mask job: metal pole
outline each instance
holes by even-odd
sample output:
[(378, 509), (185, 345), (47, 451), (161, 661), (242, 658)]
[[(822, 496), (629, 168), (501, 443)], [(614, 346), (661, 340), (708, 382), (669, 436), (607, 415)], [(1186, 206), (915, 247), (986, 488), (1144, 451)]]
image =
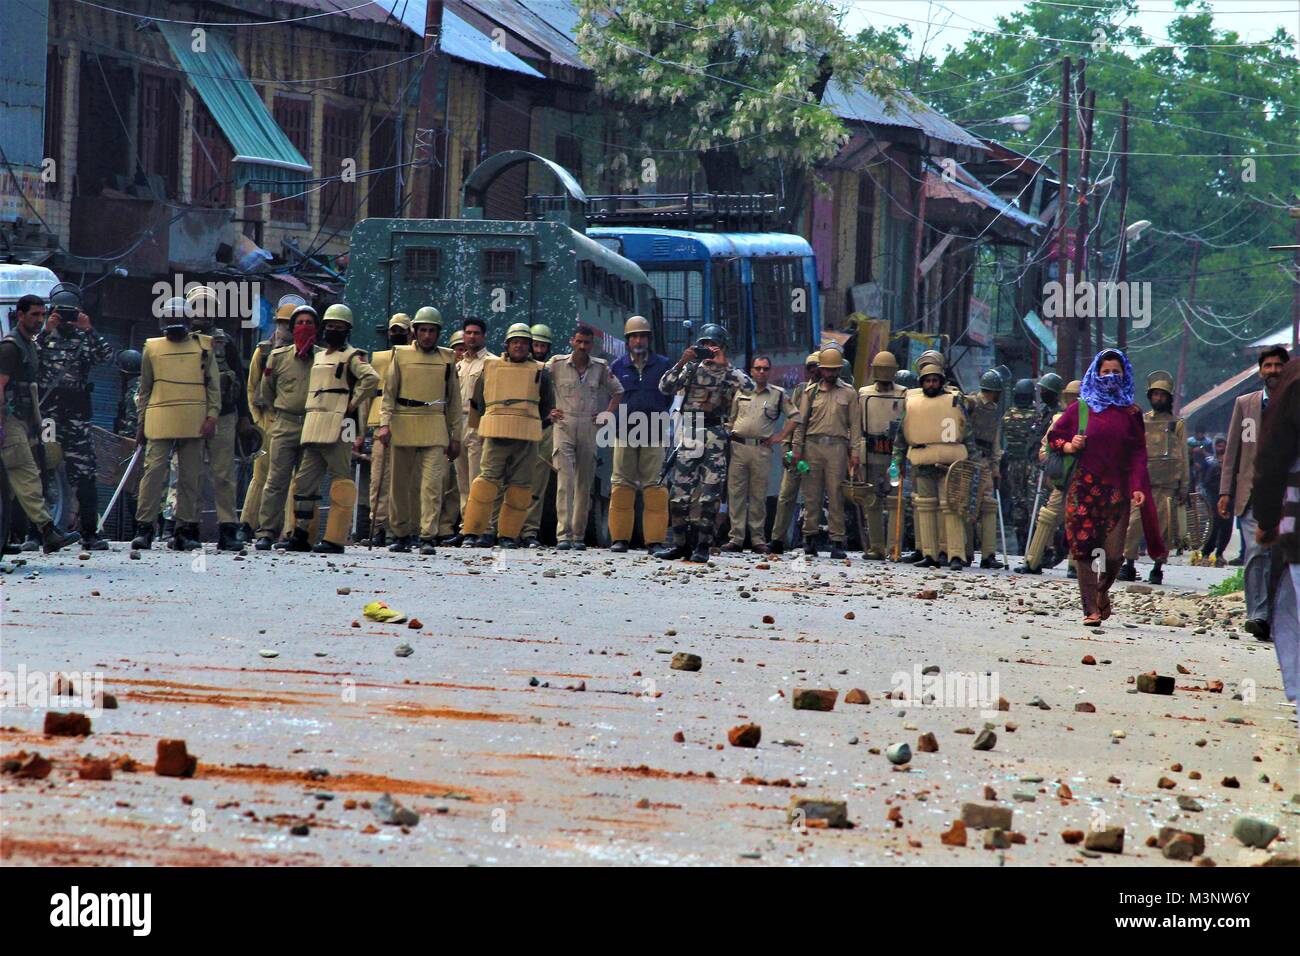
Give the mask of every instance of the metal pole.
[[(1074, 250), (1074, 269), (1076, 285), (1084, 280), (1087, 273), (1087, 244), (1089, 224), (1089, 182), (1093, 116), (1092, 104), (1095, 99), (1095, 92), (1085, 89), (1085, 62), (1081, 62), (1079, 68), (1079, 99), (1082, 128), (1080, 142), (1081, 158), (1078, 185), (1078, 199), (1079, 207)], [(1074, 317), (1079, 329), (1079, 339), (1085, 347), (1091, 343), (1089, 316)]]
[(1009, 569), (1010, 567), (1006, 538), (1005, 525), (1002, 508), (1002, 500), (1000, 496), (1000, 490), (996, 488), (994, 490), (998, 513), (999, 533), (1000, 531), (1004, 566)]
[[(1120, 216), (1119, 243), (1120, 242), (1117, 278), (1122, 288), (1127, 279), (1127, 209), (1129, 182), (1128, 177), (1129, 127), (1129, 100), (1124, 97), (1122, 111), (1119, 166)], [(1125, 314), (1117, 317), (1117, 347), (1122, 351), (1127, 350), (1129, 315)]]
[(419, 153), (422, 133), (426, 133), (425, 154), (412, 170), (412, 218), (440, 218), (443, 211), (431, 208), (433, 195), (433, 175), (441, 175), (436, 166), (438, 88), (440, 75), (438, 68), (441, 23), (443, 18), (443, 0), (428, 0), (424, 34), (423, 58), (421, 64), (420, 89), (416, 123), (414, 153)]
[(137, 445), (135, 450), (127, 465), (123, 475), (107, 505), (103, 514), (99, 517), (96, 530), (97, 534), (102, 532), (106, 521), (116, 503), (132, 473), (144, 449), (144, 445)]
[[(1184, 382), (1188, 344), (1191, 334), (1189, 318), (1184, 315), (1184, 332), (1180, 347), (1177, 378), (1175, 386), (1176, 393), (1173, 412), (1176, 417), (1180, 414), (1183, 402)], [(1190, 278), (1189, 295), (1187, 303), (1189, 313), (1196, 300), (1196, 284), (1200, 244), (1198, 240), (1193, 245), (1193, 253)]]
[(1039, 508), (1042, 495), (1042, 489), (1044, 473), (1040, 466), (1034, 503), (1029, 524), (1026, 533), (1026, 539), (1024, 547), (1026, 554), (1033, 537), (1033, 533), (1038, 517)]
[[(1066, 244), (1069, 221), (1069, 191), (1068, 186), (1070, 110), (1071, 95), (1070, 91), (1071, 61), (1069, 57), (1063, 57), (1062, 64), (1060, 175), (1057, 217), (1057, 280), (1064, 291), (1068, 270), (1068, 261)], [(1073, 379), (1076, 367), (1075, 332), (1074, 323), (1062, 315), (1054, 316), (1055, 331), (1058, 341), (1058, 371), (1067, 381)]]

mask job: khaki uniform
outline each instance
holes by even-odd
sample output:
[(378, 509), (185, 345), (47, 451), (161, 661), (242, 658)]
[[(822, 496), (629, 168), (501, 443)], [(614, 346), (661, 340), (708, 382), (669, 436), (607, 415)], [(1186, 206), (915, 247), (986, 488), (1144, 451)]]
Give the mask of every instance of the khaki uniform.
[[(972, 457), (981, 464), (981, 479), (979, 492), (978, 527), (981, 557), (996, 555), (998, 548), (998, 512), (993, 477), (1000, 474), (1002, 453), (1001, 442), (1001, 413), (998, 401), (986, 402), (979, 392), (968, 396), (968, 409), (975, 452)], [(974, 546), (975, 530), (972, 523), (966, 528), (966, 561), (971, 561)]]
[(795, 458), (802, 456), (810, 468), (803, 481), (805, 507), (803, 533), (806, 540), (811, 540), (820, 528), (823, 493), (826, 498), (829, 535), (833, 543), (842, 546), (846, 537), (842, 483), (849, 475), (849, 457), (859, 452), (861, 431), (857, 392), (843, 380), (836, 380), (828, 390), (819, 385), (805, 390), (801, 398), (798, 423), (794, 437)]
[(39, 410), (34, 407), (37, 376), (39, 371), (39, 352), (34, 341), (16, 329), (5, 338), (4, 350), (14, 349), (14, 369), (5, 390), (6, 413), (0, 420), (4, 433), (2, 450), (0, 454), (10, 486), (25, 514), (39, 530), (52, 521), (45, 502), (41, 477), (31, 447), (33, 438), (39, 442), (40, 436), (30, 434), (27, 418), (40, 419)]
[(557, 475), (556, 511), (557, 517), (557, 541), (581, 542), (585, 537), (597, 456), (595, 416), (607, 408), (612, 398), (623, 394), (623, 387), (603, 359), (590, 358), (586, 370), (580, 373), (571, 354), (553, 357), (547, 364), (555, 396), (555, 406), (565, 417), (552, 425), (554, 448), (551, 460)]
[[(1158, 413), (1149, 410), (1143, 417), (1146, 438), (1147, 464), (1153, 501), (1157, 512), (1162, 536), (1171, 550), (1175, 547), (1175, 534), (1181, 504), (1190, 492), (1189, 458), (1184, 419), (1175, 417), (1171, 412)], [(1125, 541), (1124, 558), (1130, 561), (1137, 559), (1142, 533), (1140, 510), (1132, 507)]]
[(176, 520), (179, 524), (197, 524), (204, 444), (199, 432), (206, 418), (218, 418), (221, 405), (220, 386), (215, 358), (197, 334), (190, 334), (180, 341), (173, 341), (164, 336), (146, 340), (143, 352), (137, 403), (147, 442), (137, 496), (137, 522), (151, 525), (158, 517), (174, 450), (177, 459)]
[[(386, 460), (391, 452), (382, 443), (371, 441), (371, 459), (368, 471), (368, 501), (372, 536), (380, 530), (387, 530), (389, 526), (390, 499), (392, 488), (392, 473), (391, 462)], [(379, 388), (369, 404), (367, 427), (372, 430), (379, 427), (387, 374), (391, 364), (394, 349), (373, 352), (370, 357), (370, 363), (380, 380)]]
[(237, 492), (236, 444), (240, 411), (237, 403), (240, 369), (229, 364), (226, 333), (219, 330), (215, 335), (199, 334), (200, 341), (213, 355), (217, 367), (219, 395), (224, 382), (228, 390), (236, 392), (235, 400), (222, 402), (216, 430), (211, 438), (205, 441), (203, 450), (212, 483), (214, 503), (218, 521), (222, 524), (234, 524), (237, 519), (235, 508)]
[(261, 450), (254, 456), (251, 476), (240, 511), (240, 521), (256, 529), (258, 522), (263, 492), (269, 468), (269, 427), (272, 415), (270, 408), (262, 401), (261, 384), (267, 359), (275, 346), (272, 338), (258, 343), (251, 358), (246, 387), (248, 404), (253, 423), (261, 438)]
[[(1064, 516), (1064, 490), (1053, 487), (1047, 501), (1040, 508), (1035, 520), (1033, 534), (1025, 553), (1025, 564), (1034, 570), (1041, 569), (1044, 554), (1048, 545), (1052, 540)], [(1045, 461), (1047, 454), (1047, 439), (1045, 431), (1039, 446), (1039, 462)], [(1058, 412), (1050, 419), (1053, 426), (1063, 413)]]
[(292, 486), (301, 456), (300, 442), (307, 398), (309, 377), (317, 347), (313, 351), (313, 359), (297, 359), (295, 346), (290, 344), (274, 349), (268, 357), (260, 386), (263, 406), (268, 410), (268, 471), (257, 524), (257, 536), (275, 538), (282, 530), (292, 529)]
[(900, 438), (894, 458), (905, 454), (912, 474), (917, 545), (926, 557), (937, 561), (940, 553), (939, 524), (942, 513), (948, 557), (965, 557), (964, 523), (961, 514), (941, 494), (949, 465), (970, 457), (970, 431), (962, 393), (946, 389), (933, 397), (926, 397), (922, 389), (908, 389), (905, 398)]
[(747, 528), (753, 548), (765, 542), (766, 508), (773, 450), (769, 440), (779, 433), (778, 423), (782, 421), (797, 421), (799, 412), (789, 394), (781, 387), (770, 384), (760, 390), (756, 387), (752, 393), (738, 392), (733, 398), (728, 418), (731, 445), (727, 487), (730, 524), (730, 544), (743, 546)]
[(533, 496), (533, 503), (528, 512), (521, 534), (523, 540), (535, 539), (539, 536), (541, 523), (545, 507), (545, 499), (549, 488), (551, 476), (555, 474), (554, 455), (555, 426), (544, 428), (542, 438), (538, 445), (538, 450), (531, 489)]
[(457, 365), (457, 373), (461, 391), (462, 425), (462, 450), (455, 463), (456, 477), (460, 498), (460, 509), (463, 516), (466, 509), (470, 487), (480, 471), (483, 440), (477, 429), (470, 426), (471, 402), (477, 384), (487, 360), (498, 357), (483, 347), (476, 355), (472, 356), (467, 352)]
[(316, 515), (321, 497), (319, 490), (322, 479), (329, 480), (331, 511), (324, 540), (336, 545), (345, 545), (349, 523), (340, 510), (355, 505), (356, 490), (351, 471), (351, 446), (358, 433), (348, 434), (345, 425), (359, 410), (368, 408), (367, 403), (379, 384), (378, 376), (359, 350), (349, 345), (340, 349), (316, 351), (309, 375), (306, 409), (301, 436), (301, 459), (295, 482), (294, 505), (295, 531), (306, 532)]
[(891, 490), (889, 475), (895, 432), (902, 416), (906, 390), (891, 383), (875, 382), (858, 390), (862, 436), (860, 458), (865, 467), (865, 478), (873, 489), (863, 510), (869, 543), (864, 542), (864, 552), (883, 559), (891, 552), (898, 504), (898, 490)]
[(532, 484), (534, 461), (543, 430), (543, 422), (554, 405), (549, 376), (541, 364), (531, 359), (515, 362), (505, 358), (490, 357), (485, 363), (476, 380), (469, 423), (483, 440), (478, 475), (471, 485), (464, 514), (464, 534), (475, 535), (485, 534), (491, 522), (493, 508), (499, 493), (503, 495), (498, 518), (498, 529), (503, 538), (518, 538), (532, 502)]
[(394, 348), (387, 371), (378, 423), (391, 429), (390, 459), (393, 533), (399, 537), (411, 536), (418, 526), (421, 539), (432, 539), (437, 535), (447, 474), (452, 469), (446, 453), (450, 441), (460, 442), (462, 420), (454, 354), (450, 349), (436, 347), (427, 353), (416, 344)]

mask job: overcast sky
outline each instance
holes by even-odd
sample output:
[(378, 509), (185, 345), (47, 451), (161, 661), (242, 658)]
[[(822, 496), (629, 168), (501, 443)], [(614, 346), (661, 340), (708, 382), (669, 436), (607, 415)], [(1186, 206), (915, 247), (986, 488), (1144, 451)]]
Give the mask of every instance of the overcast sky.
[[(996, 29), (996, 17), (1007, 15), (1027, 5), (1025, 0), (838, 0), (849, 9), (844, 26), (847, 32), (854, 33), (868, 25), (883, 28), (904, 23), (911, 28), (913, 35), (913, 55), (919, 52), (927, 31), (926, 22), (933, 23), (926, 51), (940, 55), (946, 46), (962, 46), (973, 32), (981, 27)], [(1217, 28), (1236, 30), (1243, 42), (1267, 39), (1280, 24), (1294, 38), (1300, 35), (1300, 0), (1210, 0)], [(1151, 37), (1163, 40), (1166, 27), (1175, 16), (1174, 0), (1140, 0), (1139, 14), (1126, 22), (1137, 26)], [(1096, 0), (1059, 0), (1061, 4), (1074, 3), (1088, 5)]]

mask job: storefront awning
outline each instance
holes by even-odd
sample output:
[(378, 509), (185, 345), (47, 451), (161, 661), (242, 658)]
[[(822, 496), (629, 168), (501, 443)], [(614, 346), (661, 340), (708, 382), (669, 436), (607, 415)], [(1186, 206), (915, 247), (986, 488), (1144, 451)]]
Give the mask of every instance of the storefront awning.
[(259, 191), (289, 193), (302, 188), (311, 168), (270, 114), (252, 82), (248, 78), (226, 39), (215, 30), (207, 29), (198, 37), (193, 36), (188, 26), (160, 21), (159, 26), (175, 58), (228, 140), (234, 152), (234, 174), (237, 189), (256, 182)]
[(1022, 317), (1021, 321), (1029, 335), (1043, 352), (1043, 365), (1055, 365), (1057, 357), (1057, 345), (1055, 333), (1050, 330), (1034, 311), (1030, 310)]

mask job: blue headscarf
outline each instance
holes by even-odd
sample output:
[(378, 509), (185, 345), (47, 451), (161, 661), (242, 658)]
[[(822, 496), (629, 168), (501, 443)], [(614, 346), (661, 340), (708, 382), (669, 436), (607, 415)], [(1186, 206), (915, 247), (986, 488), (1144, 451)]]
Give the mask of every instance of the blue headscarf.
[[(1085, 401), (1092, 412), (1100, 412), (1110, 406), (1127, 407), (1134, 404), (1135, 386), (1131, 364), (1123, 353), (1115, 349), (1104, 349), (1095, 356), (1081, 383), (1080, 394), (1081, 400)], [(1099, 376), (1098, 371), (1103, 359), (1119, 359), (1123, 367), (1122, 375)]]

